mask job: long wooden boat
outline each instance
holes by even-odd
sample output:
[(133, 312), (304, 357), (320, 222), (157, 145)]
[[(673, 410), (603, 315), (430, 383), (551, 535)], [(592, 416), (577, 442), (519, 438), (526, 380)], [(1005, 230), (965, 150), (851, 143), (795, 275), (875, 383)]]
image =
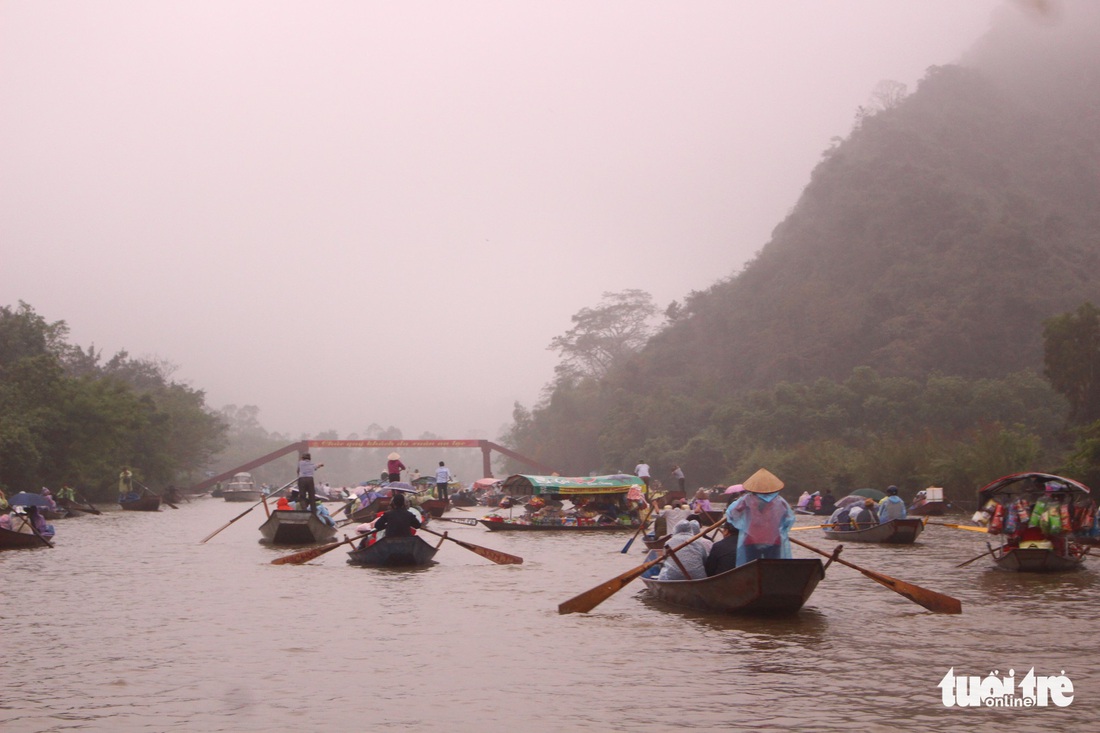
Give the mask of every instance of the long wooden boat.
[(23, 549), (30, 549), (42, 547), (47, 547), (47, 544), (34, 534), (21, 532), (0, 528), (0, 550)]
[(1025, 572), (1040, 573), (1063, 572), (1079, 569), (1083, 565), (1085, 558), (1083, 554), (1060, 555), (1052, 549), (1008, 547), (1003, 546), (992, 557), (997, 569), (1012, 572)]
[(262, 489), (223, 489), (222, 494), (222, 498), (228, 502), (245, 502), (254, 503), (259, 501), (263, 495)]
[(420, 503), (418, 506), (433, 517), (438, 518), (442, 516), (445, 511), (449, 508), (449, 501), (442, 499), (429, 499)]
[(349, 552), (348, 564), (369, 567), (408, 567), (425, 566), (431, 563), (438, 549), (438, 545), (433, 546), (418, 536), (392, 538), (385, 537), (366, 547)]
[(160, 496), (152, 495), (129, 501), (119, 501), (120, 506), (123, 510), (134, 511), (159, 511), (161, 500)]
[(922, 520), (918, 518), (906, 518), (893, 520), (863, 529), (851, 530), (824, 529), (825, 537), (829, 539), (856, 542), (890, 544), (910, 544), (914, 543), (923, 530), (924, 525)]
[(824, 568), (820, 559), (758, 559), (715, 576), (694, 580), (663, 580), (642, 578), (651, 594), (660, 600), (675, 605), (701, 611), (729, 614), (788, 614), (797, 612), (805, 603), (824, 576)]
[(596, 531), (637, 531), (637, 525), (606, 524), (593, 525), (589, 524), (577, 525), (547, 524), (532, 524), (506, 520), (502, 521), (496, 521), (479, 518), (478, 522), (492, 531), (583, 531), (587, 532)]
[(336, 535), (335, 527), (328, 525), (311, 512), (295, 510), (279, 510), (271, 512), (270, 517), (259, 527), (262, 537), (261, 542), (274, 545), (304, 545), (321, 543), (331, 541)]

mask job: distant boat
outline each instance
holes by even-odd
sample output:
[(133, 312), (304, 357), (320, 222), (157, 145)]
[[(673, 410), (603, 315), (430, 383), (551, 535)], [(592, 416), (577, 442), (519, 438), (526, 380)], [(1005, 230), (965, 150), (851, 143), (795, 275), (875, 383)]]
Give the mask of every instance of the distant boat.
[(840, 530), (827, 528), (823, 531), (827, 539), (855, 542), (889, 544), (913, 544), (922, 532), (924, 527), (923, 519), (911, 518), (892, 520), (860, 529), (850, 530)]
[(228, 502), (247, 502), (251, 503), (259, 501), (263, 496), (263, 490), (257, 487), (250, 473), (241, 472), (234, 475), (232, 479), (222, 490), (222, 498)]
[(120, 507), (124, 510), (131, 511), (150, 511), (152, 512), (159, 511), (161, 501), (161, 497), (156, 495), (150, 495), (139, 498), (126, 501), (119, 500)]
[(946, 508), (946, 503), (943, 498), (943, 488), (939, 487), (930, 487), (917, 493), (914, 499), (913, 504), (908, 507), (907, 511), (909, 515), (918, 516), (944, 516)]

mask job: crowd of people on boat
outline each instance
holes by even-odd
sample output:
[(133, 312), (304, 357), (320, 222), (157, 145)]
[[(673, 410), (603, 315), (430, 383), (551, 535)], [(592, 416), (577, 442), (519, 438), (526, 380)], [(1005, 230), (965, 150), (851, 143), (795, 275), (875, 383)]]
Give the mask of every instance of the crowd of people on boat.
[(839, 507), (831, 515), (827, 526), (836, 531), (853, 531), (867, 529), (897, 519), (905, 519), (908, 514), (905, 502), (900, 497), (898, 487), (892, 485), (887, 488), (885, 497), (876, 503), (874, 498), (853, 494), (841, 501)]
[[(571, 495), (564, 499), (553, 496), (532, 496), (521, 502), (525, 513), (517, 517), (503, 515), (498, 511), (486, 515), (485, 520), (523, 524), (574, 527), (579, 526), (613, 526), (638, 527), (649, 506), (640, 486), (632, 486), (623, 493), (616, 493), (585, 495)], [(510, 500), (502, 500), (498, 508), (511, 509), (515, 504)]]
[(783, 484), (773, 477), (763, 476), (759, 480), (746, 482), (739, 498), (729, 504), (717, 529), (723, 535), (715, 541), (703, 535), (702, 515), (695, 512), (685, 503), (663, 510), (663, 518), (674, 522), (672, 533), (664, 543), (662, 562), (647, 571), (647, 576), (662, 580), (695, 580), (719, 574), (758, 559), (788, 559), (792, 557), (788, 533), (795, 522), (795, 512), (779, 492)]

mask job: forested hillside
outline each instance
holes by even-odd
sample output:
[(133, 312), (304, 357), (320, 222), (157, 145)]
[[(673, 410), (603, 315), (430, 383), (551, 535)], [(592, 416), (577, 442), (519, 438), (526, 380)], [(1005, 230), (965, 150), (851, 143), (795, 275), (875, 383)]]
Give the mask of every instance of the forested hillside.
[[(987, 472), (1056, 464), (1065, 404), (1042, 379), (1044, 321), (1100, 296), (1100, 110), (1100, 5), (1071, 4), (1060, 18), (1030, 18), (1006, 12), (960, 65), (931, 67), (912, 95), (895, 94), (859, 111), (852, 134), (826, 151), (797, 204), (759, 253), (740, 272), (691, 295), (668, 311), (670, 322), (630, 358), (622, 359), (602, 377), (561, 374), (534, 410), (519, 409), (510, 439), (519, 450), (571, 472), (630, 468), (642, 457), (654, 464), (696, 466), (697, 483), (732, 480), (769, 456), (773, 464), (814, 456), (804, 474), (823, 484), (880, 480), (917, 485), (946, 480), (942, 451), (873, 472), (875, 444), (956, 446), (978, 444), (1000, 435), (1003, 456), (982, 461)], [(848, 386), (867, 377), (889, 393), (864, 396), (894, 404), (892, 422), (867, 424), (867, 411), (851, 409)], [(1009, 384), (1022, 385), (1033, 404), (1012, 415), (966, 395)], [(802, 403), (784, 408), (785, 397), (808, 390), (820, 395), (813, 409), (834, 416), (823, 430)], [(937, 386), (947, 377), (963, 389), (939, 394)], [(768, 432), (746, 414), (767, 411)], [(892, 401), (889, 385), (903, 385), (904, 401)]]

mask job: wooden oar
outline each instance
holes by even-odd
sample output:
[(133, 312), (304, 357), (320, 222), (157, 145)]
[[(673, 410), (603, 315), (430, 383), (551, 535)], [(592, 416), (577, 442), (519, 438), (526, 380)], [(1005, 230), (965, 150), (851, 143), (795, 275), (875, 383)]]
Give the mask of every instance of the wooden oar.
[[(133, 479), (133, 483), (135, 483), (139, 486), (146, 492), (154, 496), (159, 496), (143, 484)], [(160, 497), (162, 502), (174, 509), (180, 508), (174, 504), (170, 502), (164, 497)]]
[(634, 541), (644, 529), (653, 510), (655, 504), (650, 504), (649, 508), (638, 529), (634, 534), (627, 542), (621, 550), (621, 554), (626, 554)]
[[(839, 557), (834, 557), (835, 562), (845, 565), (860, 572), (867, 577), (904, 596), (910, 600), (934, 612), (948, 614), (960, 614), (962, 610), (961, 603), (958, 599), (873, 571), (858, 566)], [(791, 542), (826, 557), (833, 557), (831, 554), (790, 537)]]
[(277, 558), (271, 561), (271, 564), (279, 565), (286, 564), (303, 564), (320, 556), (338, 547), (367, 537), (381, 530), (373, 529), (365, 533), (336, 542), (313, 548)]
[[(266, 497), (262, 497), (260, 501), (257, 502), (233, 519), (204, 538), (200, 543), (204, 543), (246, 515), (262, 503), (263, 503)], [(297, 479), (296, 478), (279, 489), (280, 491), (295, 483)]]
[[(565, 614), (578, 612), (585, 613), (590, 611), (612, 595), (620, 590), (651, 567), (663, 561), (663, 556), (645, 563), (560, 604), (558, 608), (559, 614)], [(726, 521), (724, 517), (720, 521), (702, 530), (691, 538), (672, 549), (676, 551), (700, 538)]]
[(103, 513), (92, 505), (90, 501), (81, 493), (79, 498), (89, 509), (93, 514), (100, 515)]
[(53, 548), (54, 546), (51, 542), (42, 535), (34, 525), (33, 521), (26, 515), (13, 515), (18, 517), (22, 522), (28, 526), (32, 534), (48, 547)]
[(989, 550), (971, 559), (959, 564), (954, 567), (957, 568), (961, 568), (966, 566), (970, 564), (983, 557), (994, 554), (999, 548), (990, 548)]
[(523, 558), (513, 555), (452, 538), (447, 533), (441, 534), (433, 531), (422, 526), (419, 530), (451, 541), (477, 554), (498, 564), (523, 564)]
[(941, 526), (958, 529), (984, 533), (988, 533), (988, 529), (984, 527), (965, 525), (936, 522), (926, 522), (926, 524), (930, 524), (934, 526)]
[(810, 530), (814, 529), (818, 529), (833, 528), (839, 525), (835, 524), (810, 525), (808, 526), (799, 526), (793, 527), (789, 530), (791, 531)]

